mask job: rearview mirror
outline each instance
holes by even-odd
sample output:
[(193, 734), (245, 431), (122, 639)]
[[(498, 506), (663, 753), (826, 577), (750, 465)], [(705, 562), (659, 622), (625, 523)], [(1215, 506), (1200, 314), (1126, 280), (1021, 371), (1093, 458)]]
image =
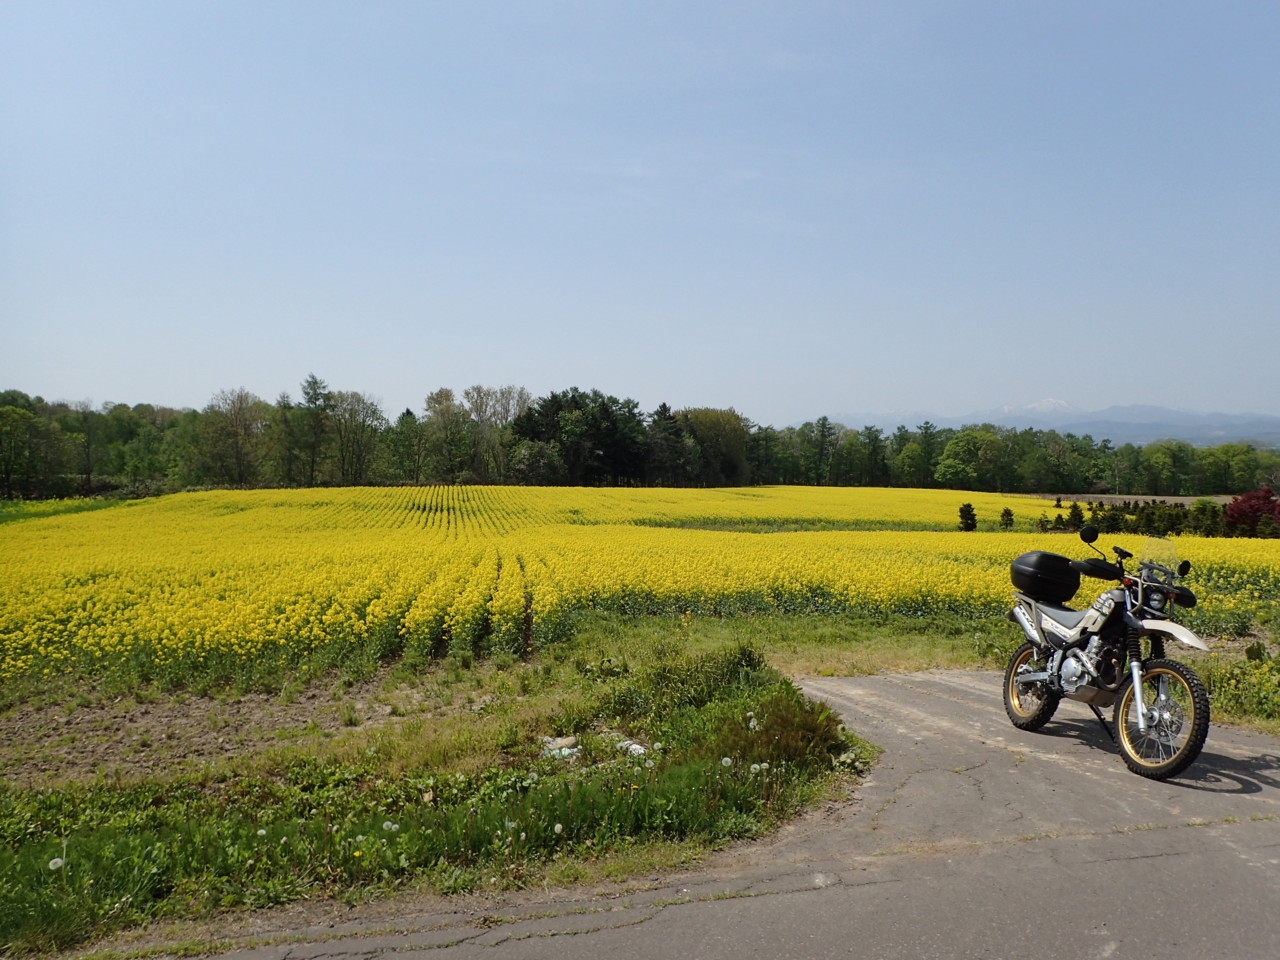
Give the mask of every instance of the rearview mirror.
[(1081, 540), (1087, 544), (1092, 544), (1098, 539), (1099, 533), (1098, 529), (1092, 525), (1085, 525), (1080, 529), (1079, 534)]
[(1189, 572), (1191, 568), (1191, 562), (1188, 560), (1184, 560), (1179, 563), (1177, 570), (1178, 576), (1185, 577)]

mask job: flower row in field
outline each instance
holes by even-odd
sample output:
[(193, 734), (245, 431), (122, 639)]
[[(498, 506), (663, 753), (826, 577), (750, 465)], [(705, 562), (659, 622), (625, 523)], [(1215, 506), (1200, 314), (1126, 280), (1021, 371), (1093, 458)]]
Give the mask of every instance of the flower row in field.
[[(439, 487), (207, 493), (175, 496), (103, 511), (6, 524), (0, 532), (0, 677), (78, 669), (107, 671), (124, 666), (180, 679), (192, 670), (233, 675), (245, 664), (338, 660), (356, 651), (382, 659), (403, 651), (427, 658), (448, 651), (521, 653), (561, 636), (572, 610), (590, 607), (633, 613), (760, 611), (991, 615), (1008, 606), (1008, 561), (1022, 551), (1046, 548), (1084, 556), (1078, 540), (1037, 535), (901, 530), (822, 530), (762, 534), (645, 523), (656, 516), (713, 523), (738, 517), (875, 519), (869, 508), (895, 520), (939, 513), (939, 492), (784, 489), (736, 491), (657, 491)], [(1184, 540), (1204, 602), (1191, 616), (1210, 629), (1239, 630), (1273, 609), (1280, 545), (1266, 541)], [(1136, 551), (1141, 540), (1117, 537), (1116, 542)]]

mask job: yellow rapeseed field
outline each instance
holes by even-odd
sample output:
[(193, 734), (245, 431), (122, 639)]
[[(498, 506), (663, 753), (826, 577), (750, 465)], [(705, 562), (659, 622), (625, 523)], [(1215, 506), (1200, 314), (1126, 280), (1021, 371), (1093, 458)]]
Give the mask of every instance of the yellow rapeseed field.
[[(0, 525), (0, 680), (30, 673), (114, 672), (179, 681), (193, 674), (233, 676), (256, 665), (332, 663), (353, 651), (379, 658), (398, 653), (428, 658), (449, 651), (522, 653), (561, 634), (572, 611), (586, 607), (634, 613), (833, 612), (992, 615), (1009, 604), (1008, 561), (1034, 548), (1086, 556), (1076, 539), (1031, 533), (957, 532), (958, 505), (969, 501), (988, 526), (1008, 506), (1024, 529), (1050, 505), (1042, 499), (949, 491), (790, 487), (705, 490), (488, 487), (484, 486), (186, 493), (73, 515), (33, 517)], [(1181, 539), (1180, 551), (1197, 565), (1192, 580), (1204, 602), (1192, 615), (1202, 628), (1238, 629), (1274, 611), (1280, 541)], [(1137, 550), (1143, 538), (1117, 537), (1106, 540)]]

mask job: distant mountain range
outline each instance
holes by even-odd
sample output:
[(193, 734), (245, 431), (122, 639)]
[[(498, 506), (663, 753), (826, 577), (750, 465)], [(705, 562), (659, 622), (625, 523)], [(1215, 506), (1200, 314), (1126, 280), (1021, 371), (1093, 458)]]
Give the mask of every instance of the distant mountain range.
[(1064, 401), (1048, 399), (1032, 404), (1020, 406), (1007, 405), (996, 409), (975, 412), (963, 417), (943, 417), (919, 411), (892, 411), (875, 414), (842, 414), (829, 416), (832, 421), (854, 429), (873, 424), (889, 432), (901, 424), (913, 428), (927, 420), (940, 427), (954, 427), (985, 423), (1022, 429), (1030, 428), (1091, 436), (1096, 442), (1108, 438), (1115, 446), (1126, 443), (1145, 444), (1164, 439), (1180, 440), (1198, 446), (1214, 446), (1227, 443), (1249, 443), (1261, 447), (1280, 447), (1280, 416), (1261, 414), (1198, 413), (1147, 405), (1112, 406), (1098, 411), (1081, 410)]

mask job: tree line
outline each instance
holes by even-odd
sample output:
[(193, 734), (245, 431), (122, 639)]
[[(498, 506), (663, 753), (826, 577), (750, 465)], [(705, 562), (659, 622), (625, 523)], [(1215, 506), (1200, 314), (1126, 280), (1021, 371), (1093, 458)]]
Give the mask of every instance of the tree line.
[(138, 496), (211, 486), (252, 487), (444, 483), (574, 485), (728, 486), (769, 484), (930, 487), (993, 492), (1065, 492), (1160, 497), (1240, 494), (1265, 486), (1280, 487), (1280, 452), (1239, 443), (1201, 449), (1177, 440), (1117, 447), (1086, 435), (978, 424), (952, 429), (925, 423), (888, 432), (876, 426), (846, 427), (823, 416), (801, 425), (779, 428), (757, 424), (733, 409), (660, 407), (645, 413), (635, 401), (575, 387), (536, 398), (522, 386), (441, 388), (427, 395), (420, 411), (407, 409), (391, 420), (376, 400), (358, 391), (336, 390), (312, 373), (301, 383), (297, 397), (282, 392), (272, 403), (242, 388), (219, 391), (202, 410), (139, 405), (50, 402), (17, 390), (0, 391), (0, 497), (11, 499), (111, 493)]
[[(1069, 508), (1064, 508), (1062, 496), (1058, 497), (1054, 506), (1058, 512), (1051, 520), (1048, 511), (1043, 511), (1034, 525), (1039, 532), (1078, 531), (1088, 522), (1104, 533), (1123, 533), (1165, 536), (1184, 533), (1209, 537), (1237, 537), (1280, 538), (1280, 500), (1272, 488), (1265, 487), (1233, 497), (1230, 503), (1223, 504), (1210, 497), (1202, 497), (1189, 504), (1185, 501), (1139, 500), (1086, 501), (1084, 508), (1079, 501), (1072, 501)], [(979, 518), (971, 502), (959, 506), (959, 530), (972, 532), (979, 529)], [(1012, 531), (1017, 523), (1011, 507), (1004, 507), (997, 521), (998, 529)]]

